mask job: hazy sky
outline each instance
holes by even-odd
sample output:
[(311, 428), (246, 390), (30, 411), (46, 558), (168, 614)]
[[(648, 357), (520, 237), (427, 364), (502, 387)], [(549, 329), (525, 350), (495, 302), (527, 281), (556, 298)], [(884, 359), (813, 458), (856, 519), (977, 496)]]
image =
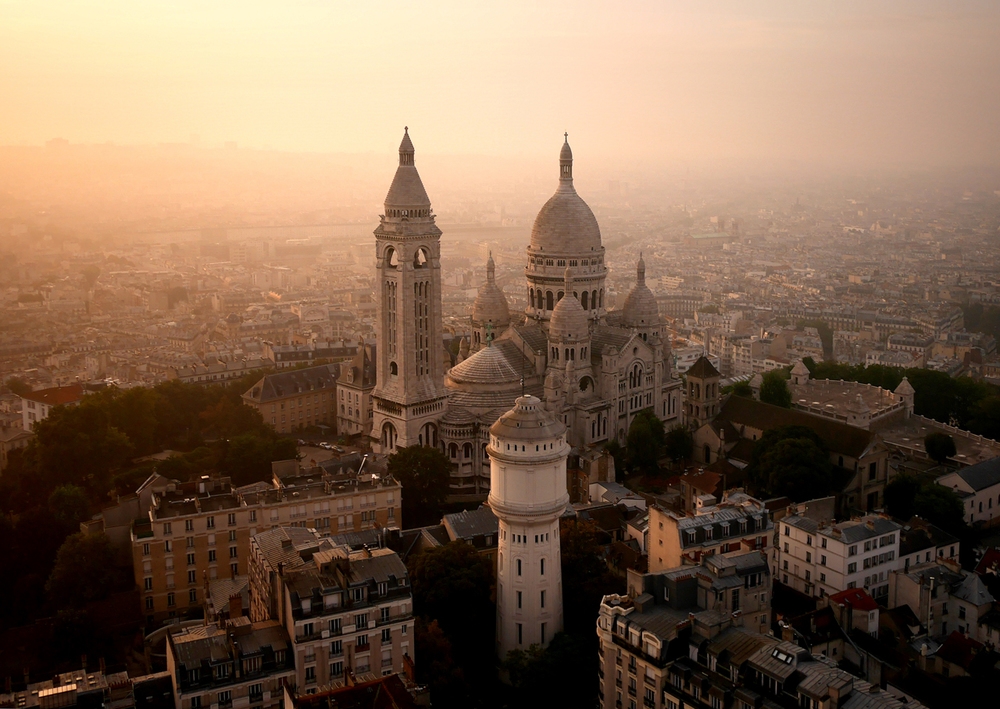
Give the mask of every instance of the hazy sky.
[(190, 140), (195, 133), (206, 146), (233, 139), (245, 146), (344, 152), (394, 151), (404, 124), (410, 125), (418, 150), (436, 153), (534, 155), (552, 151), (566, 129), (577, 152), (632, 161), (704, 161), (878, 164), (1000, 164), (1000, 1), (708, 2), (485, 2), (481, 0), (401, 2), (150, 0), (90, 2), (83, 0), (0, 0), (0, 144), (40, 143), (57, 135), (75, 142), (137, 143)]

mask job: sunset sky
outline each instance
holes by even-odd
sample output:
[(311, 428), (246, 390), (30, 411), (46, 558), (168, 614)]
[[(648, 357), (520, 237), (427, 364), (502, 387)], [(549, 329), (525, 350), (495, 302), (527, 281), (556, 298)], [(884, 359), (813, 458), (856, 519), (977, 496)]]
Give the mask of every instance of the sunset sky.
[(242, 146), (300, 151), (383, 152), (398, 141), (402, 125), (410, 125), (421, 150), (444, 154), (529, 155), (552, 150), (553, 138), (566, 130), (596, 156), (632, 160), (779, 161), (859, 164), (998, 164), (1000, 158), (1000, 2), (979, 2), (485, 2), (187, 1), (114, 1), (0, 0), (0, 144), (39, 144), (58, 135), (74, 142), (150, 143), (199, 139), (207, 147), (235, 140)]

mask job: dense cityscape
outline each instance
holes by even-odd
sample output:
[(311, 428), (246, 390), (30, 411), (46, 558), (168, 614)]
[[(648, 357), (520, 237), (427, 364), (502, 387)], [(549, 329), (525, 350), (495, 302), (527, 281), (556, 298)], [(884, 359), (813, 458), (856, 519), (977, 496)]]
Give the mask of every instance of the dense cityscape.
[(0, 709), (301, 709), (447, 707), (599, 707), (603, 709), (912, 709), (993, 702), (1000, 676), (1000, 172), (990, 161), (817, 168), (794, 162), (612, 160), (585, 135), (544, 129), (546, 148), (485, 157), (411, 122), (379, 136), (379, 152), (278, 150), (227, 140), (122, 143), (56, 138), (0, 144), (0, 607)]

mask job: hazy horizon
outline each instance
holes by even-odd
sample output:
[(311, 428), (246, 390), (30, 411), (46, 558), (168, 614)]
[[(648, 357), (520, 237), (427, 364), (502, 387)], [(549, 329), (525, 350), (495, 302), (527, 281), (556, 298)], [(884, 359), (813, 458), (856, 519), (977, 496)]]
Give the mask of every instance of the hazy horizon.
[(0, 145), (38, 145), (58, 136), (74, 143), (237, 145), (286, 152), (393, 155), (404, 125), (410, 125), (419, 156), (509, 156), (514, 162), (547, 160), (567, 130), (580, 158), (647, 169), (731, 164), (795, 170), (817, 166), (854, 168), (1000, 165), (1000, 36), (1000, 3), (858, 2), (823, 5), (779, 2), (672, 4), (641, 2), (612, 6), (601, 3), (383, 3), (376, 7), (322, 2), (269, 3), (115, 2), (0, 2), (0, 87), (7, 107), (0, 123)]

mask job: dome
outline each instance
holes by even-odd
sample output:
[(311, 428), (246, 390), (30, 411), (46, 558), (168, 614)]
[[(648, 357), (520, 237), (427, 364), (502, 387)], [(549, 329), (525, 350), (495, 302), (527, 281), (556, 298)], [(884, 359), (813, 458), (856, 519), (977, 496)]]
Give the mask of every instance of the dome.
[(528, 395), (517, 398), (514, 408), (503, 415), (490, 427), (490, 435), (502, 440), (534, 441), (559, 437), (565, 435), (566, 426), (553, 415), (545, 409), (540, 399), (534, 396)]
[(659, 317), (658, 306), (654, 295), (645, 283), (645, 265), (640, 253), (637, 269), (637, 281), (626, 297), (622, 310), (622, 324), (628, 327), (647, 327), (659, 323)]
[(535, 219), (531, 233), (530, 248), (547, 253), (574, 253), (599, 251), (602, 247), (599, 225), (590, 207), (574, 190), (572, 175), (572, 154), (567, 138), (560, 155), (560, 180), (558, 190), (542, 207)]
[(573, 296), (572, 277), (568, 266), (565, 273), (565, 296), (554, 306), (549, 323), (549, 338), (556, 341), (575, 340), (582, 340), (589, 336), (589, 320), (586, 312), (578, 300)]
[(477, 325), (484, 325), (488, 323), (505, 327), (510, 324), (511, 319), (508, 305), (505, 295), (495, 282), (495, 267), (491, 254), (487, 263), (487, 281), (480, 287), (473, 305), (472, 316), (472, 322)]

